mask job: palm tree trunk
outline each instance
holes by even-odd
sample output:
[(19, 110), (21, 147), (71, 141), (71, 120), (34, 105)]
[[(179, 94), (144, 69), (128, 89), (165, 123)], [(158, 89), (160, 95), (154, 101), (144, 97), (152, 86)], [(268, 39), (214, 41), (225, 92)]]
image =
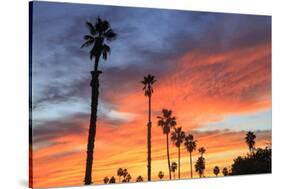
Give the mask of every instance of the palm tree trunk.
[(98, 105), (99, 85), (99, 78), (98, 80), (99, 75), (103, 72), (95, 70), (97, 71), (91, 71), (92, 76), (92, 80), (90, 86), (91, 84), (92, 89), (91, 106), (91, 112), (90, 123), (88, 139), (87, 152), (86, 168), (84, 181), (85, 185), (89, 185), (92, 184), (92, 165), (93, 161), (94, 147), (96, 132), (97, 109)]
[(151, 181), (151, 124), (152, 126), (151, 119), (151, 96), (149, 96), (149, 114), (148, 121), (149, 119), (147, 126), (147, 141), (148, 155), (147, 159), (148, 163), (147, 167), (148, 169), (148, 181)]
[(193, 178), (192, 169), (192, 155), (190, 151), (190, 170), (191, 178)]
[(178, 148), (178, 179), (180, 179), (180, 145)]
[(168, 162), (169, 174), (169, 178), (171, 181), (171, 170), (170, 163), (169, 148), (169, 141), (168, 132), (166, 135), (166, 142), (167, 154)]

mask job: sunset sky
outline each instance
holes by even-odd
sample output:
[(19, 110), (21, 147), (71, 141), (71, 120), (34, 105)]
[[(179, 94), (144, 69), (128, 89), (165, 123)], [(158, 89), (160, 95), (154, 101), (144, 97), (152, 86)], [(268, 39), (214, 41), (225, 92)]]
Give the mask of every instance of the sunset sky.
[[(154, 92), (152, 98), (152, 180), (158, 180), (157, 175), (160, 170), (165, 173), (164, 179), (168, 179), (168, 170), (164, 135), (161, 128), (157, 126), (157, 117), (163, 108), (171, 109), (177, 120), (177, 126), (181, 126), (187, 134), (193, 134), (198, 142), (197, 147), (206, 147), (206, 176), (213, 176), (213, 166), (218, 165), (221, 169), (225, 167), (230, 168), (233, 158), (248, 153), (248, 147), (244, 141), (245, 133), (250, 130), (257, 134), (256, 147), (263, 147), (271, 142), (271, 118), (272, 112), (271, 89), (271, 16), (261, 16), (168, 10), (57, 3), (35, 2), (33, 7), (32, 66), (32, 95), (33, 165), (34, 187), (77, 185), (83, 185), (85, 169), (87, 140), (90, 116), (90, 75), (93, 65), (89, 58), (88, 49), (80, 49), (84, 35), (89, 33), (84, 23), (88, 20), (94, 22), (97, 16), (108, 20), (119, 37), (110, 43), (111, 53), (107, 61), (100, 60), (100, 68), (103, 72), (100, 77), (100, 94), (98, 108), (97, 134), (95, 145), (93, 169), (93, 179), (96, 184), (102, 183), (105, 176), (118, 178), (116, 172), (118, 168), (127, 168), (134, 181), (140, 175), (147, 179), (147, 156), (146, 139), (148, 104), (147, 99), (143, 94), (141, 81), (146, 74), (155, 75), (157, 81), (154, 86)], [(190, 178), (188, 154), (182, 145), (181, 152), (181, 178)], [(177, 162), (177, 148), (170, 142), (171, 160)], [(196, 150), (193, 154), (193, 163), (197, 160), (199, 154)], [(196, 172), (193, 176), (198, 177)]]

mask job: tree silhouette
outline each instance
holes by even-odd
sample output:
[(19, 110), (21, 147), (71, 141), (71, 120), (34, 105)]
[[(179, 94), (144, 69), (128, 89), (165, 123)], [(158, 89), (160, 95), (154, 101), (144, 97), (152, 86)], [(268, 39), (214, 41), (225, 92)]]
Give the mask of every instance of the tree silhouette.
[(218, 166), (215, 166), (213, 170), (213, 172), (216, 176), (217, 178), (217, 176), (220, 172), (220, 170)]
[(193, 178), (192, 167), (192, 153), (195, 149), (196, 151), (197, 140), (194, 140), (194, 139), (193, 135), (190, 134), (185, 137), (185, 141), (184, 146), (185, 144), (186, 149), (189, 153), (190, 157), (190, 170), (191, 178)]
[(122, 175), (125, 179), (128, 174), (128, 172), (126, 168), (124, 169), (123, 170)]
[(255, 145), (255, 140), (256, 136), (253, 132), (249, 131), (250, 132), (247, 132), (245, 139), (245, 141), (247, 144), (249, 148), (250, 153), (252, 153)]
[(141, 176), (139, 176), (136, 178), (136, 182), (143, 182), (143, 177)]
[(195, 165), (196, 172), (198, 172), (200, 178), (202, 178), (204, 176), (205, 164), (205, 157), (204, 159), (203, 155), (206, 151), (207, 150), (203, 147), (200, 147), (198, 150), (198, 151), (200, 154), (200, 156), (197, 161)]
[(131, 178), (132, 178), (130, 174), (128, 172), (128, 175), (127, 173), (125, 177), (124, 175), (124, 179), (122, 181), (123, 183), (128, 182), (130, 182)]
[(109, 178), (106, 176), (103, 181), (104, 181), (105, 184), (108, 184), (109, 182)]
[(174, 143), (178, 149), (178, 177), (180, 180), (180, 149), (181, 145), (184, 141), (185, 137), (185, 134), (183, 130), (182, 132), (182, 127), (177, 127), (179, 128), (175, 128), (173, 132), (171, 134), (171, 139)]
[(123, 169), (121, 168), (120, 167), (117, 171), (117, 175), (119, 178), (119, 184), (121, 180), (121, 176), (123, 176)]
[(160, 171), (159, 170), (158, 176), (160, 180), (162, 180), (164, 176), (164, 172)]
[(175, 172), (177, 168), (177, 163), (176, 162), (172, 162), (171, 167), (171, 171), (173, 172), (174, 178), (175, 180)]
[(158, 126), (160, 126), (162, 128), (163, 132), (166, 136), (166, 142), (167, 156), (168, 162), (169, 176), (170, 181), (171, 179), (171, 169), (170, 164), (169, 147), (169, 135), (171, 128), (174, 128), (176, 124), (176, 118), (172, 116), (172, 111), (167, 109), (163, 109), (162, 112), (162, 116), (157, 116), (158, 120)]
[(148, 74), (148, 76), (144, 77), (144, 79), (142, 82), (142, 84), (144, 84), (143, 90), (145, 91), (145, 96), (149, 97), (148, 98), (148, 115), (147, 132), (147, 148), (148, 150), (147, 155), (147, 159), (148, 163), (147, 168), (148, 169), (147, 172), (148, 181), (151, 181), (151, 128), (152, 124), (151, 119), (151, 98), (153, 91), (152, 85), (156, 82), (156, 81), (152, 75)]
[(200, 156), (197, 161), (195, 165), (195, 169), (197, 173), (198, 172), (200, 178), (202, 178), (203, 174), (204, 176), (205, 165), (205, 161), (204, 157)]
[(265, 149), (260, 148), (256, 149), (253, 153), (244, 157), (239, 156), (235, 160), (234, 158), (234, 163), (232, 165), (231, 171), (230, 175), (239, 175), (252, 174), (271, 173), (272, 167), (271, 160), (272, 155), (271, 151), (272, 151), (270, 147), (263, 148)]
[(228, 170), (225, 166), (225, 168), (223, 168), (222, 172), (224, 176), (228, 176), (229, 174)]
[(112, 176), (109, 181), (109, 183), (116, 183), (116, 180), (114, 176)]
[(107, 58), (109, 52), (110, 54), (110, 47), (104, 41), (110, 41), (116, 38), (116, 33), (112, 30), (110, 25), (107, 20), (103, 20), (98, 17), (94, 26), (91, 22), (86, 22), (86, 25), (89, 30), (90, 34), (84, 36), (84, 42), (80, 48), (88, 47), (92, 46), (92, 47), (89, 53), (90, 55), (90, 59), (95, 59), (94, 67), (94, 71), (91, 71), (92, 78), (91, 85), (92, 89), (91, 106), (91, 113), (89, 131), (88, 137), (87, 152), (86, 166), (84, 182), (86, 186), (92, 184), (92, 168), (94, 148), (95, 139), (96, 131), (97, 109), (98, 105), (99, 85), (99, 81), (98, 77), (102, 72), (98, 70), (99, 61), (101, 56), (105, 61)]

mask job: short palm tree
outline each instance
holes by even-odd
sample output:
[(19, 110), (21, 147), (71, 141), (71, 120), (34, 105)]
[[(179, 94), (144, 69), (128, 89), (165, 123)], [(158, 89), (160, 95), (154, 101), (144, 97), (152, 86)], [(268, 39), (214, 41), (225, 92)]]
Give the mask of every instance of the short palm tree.
[(98, 17), (94, 26), (91, 22), (86, 22), (86, 25), (89, 30), (89, 34), (84, 36), (84, 42), (81, 48), (88, 47), (92, 46), (90, 52), (89, 52), (91, 61), (94, 57), (95, 60), (94, 69), (91, 73), (92, 77), (91, 85), (92, 89), (91, 106), (91, 113), (89, 131), (88, 137), (87, 152), (86, 167), (84, 181), (85, 185), (92, 184), (92, 167), (93, 161), (94, 147), (96, 132), (97, 110), (98, 105), (99, 87), (99, 81), (98, 77), (102, 72), (98, 70), (99, 61), (101, 56), (105, 61), (110, 51), (110, 47), (104, 41), (110, 41), (116, 38), (116, 34), (111, 28), (109, 22)]
[(177, 163), (176, 162), (172, 162), (171, 167), (171, 171), (173, 172), (174, 178), (175, 180), (175, 172), (177, 168)]
[(109, 178), (106, 176), (103, 181), (104, 181), (105, 184), (108, 184), (109, 182)]
[(229, 174), (228, 170), (225, 166), (225, 168), (223, 168), (222, 172), (224, 176), (228, 176)]
[(120, 181), (121, 177), (122, 175), (123, 177), (123, 169), (121, 168), (120, 167), (117, 171), (117, 175), (119, 178), (119, 184), (121, 180)]
[(200, 178), (202, 178), (203, 174), (204, 176), (205, 165), (205, 161), (204, 157), (200, 156), (197, 161), (195, 165), (195, 169), (197, 173), (198, 172)]
[(217, 178), (217, 176), (220, 172), (220, 170), (218, 166), (215, 166), (213, 170), (213, 172), (216, 176)]
[(168, 162), (169, 178), (171, 181), (171, 169), (170, 164), (169, 147), (169, 134), (171, 129), (175, 127), (176, 123), (176, 119), (173, 115), (172, 117), (172, 111), (167, 109), (163, 109), (162, 112), (162, 116), (157, 116), (158, 120), (158, 126), (160, 126), (162, 128), (163, 132), (166, 136), (166, 142), (167, 156)]
[(147, 146), (148, 150), (147, 155), (147, 162), (148, 160), (147, 169), (148, 169), (147, 172), (148, 181), (151, 181), (151, 129), (152, 125), (151, 118), (151, 98), (153, 91), (152, 85), (156, 82), (155, 77), (149, 74), (147, 75), (149, 76), (144, 77), (144, 79), (142, 82), (143, 85), (144, 83), (144, 87), (143, 88), (145, 96), (149, 97), (148, 98), (148, 115), (147, 132)]
[(191, 178), (193, 178), (192, 167), (192, 153), (195, 149), (196, 151), (197, 141), (196, 139), (195, 141), (193, 135), (189, 134), (185, 137), (185, 141), (184, 144), (186, 148), (186, 149), (189, 153), (190, 157), (190, 170)]
[(164, 172), (160, 171), (159, 170), (158, 176), (160, 180), (162, 180), (164, 176)]
[(174, 143), (178, 149), (178, 177), (180, 180), (180, 150), (181, 144), (184, 142), (185, 138), (185, 134), (183, 130), (182, 132), (182, 127), (177, 127), (179, 128), (175, 128), (173, 132), (171, 134), (171, 139)]
[(109, 183), (116, 183), (116, 180), (114, 176), (112, 176), (109, 181)]
[(143, 177), (141, 176), (139, 176), (136, 178), (136, 182), (143, 182)]
[(255, 136), (254, 132), (248, 131), (250, 132), (247, 132), (245, 139), (245, 141), (247, 144), (249, 148), (250, 153), (252, 153), (255, 145), (256, 134)]

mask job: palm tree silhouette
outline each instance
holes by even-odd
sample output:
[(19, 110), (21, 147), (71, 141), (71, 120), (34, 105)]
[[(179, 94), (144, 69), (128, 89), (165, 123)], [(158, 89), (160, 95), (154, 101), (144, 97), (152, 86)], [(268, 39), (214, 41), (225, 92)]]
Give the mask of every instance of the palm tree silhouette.
[(112, 176), (109, 181), (109, 183), (116, 183), (116, 180), (114, 176)]
[(192, 169), (192, 153), (195, 149), (196, 151), (197, 140), (194, 140), (194, 139), (193, 135), (190, 134), (185, 137), (185, 141), (184, 146), (185, 144), (186, 149), (189, 153), (190, 157), (190, 170), (191, 178), (193, 178)]
[(183, 143), (185, 138), (185, 134), (183, 130), (182, 132), (182, 127), (177, 127), (179, 128), (175, 128), (173, 132), (171, 134), (171, 139), (174, 143), (178, 149), (178, 177), (180, 180), (180, 147), (182, 143)]
[(217, 178), (217, 176), (220, 172), (220, 170), (218, 166), (215, 166), (213, 170), (213, 172), (216, 176)]
[(228, 170), (225, 166), (225, 168), (223, 168), (222, 172), (224, 176), (228, 176), (229, 174)]
[(143, 182), (143, 177), (141, 176), (139, 176), (136, 178), (136, 182)]
[(126, 168), (124, 170), (123, 168), (122, 176), (125, 178), (128, 174), (128, 172)]
[(172, 162), (171, 167), (171, 171), (173, 172), (174, 178), (175, 180), (175, 172), (177, 168), (177, 163), (176, 162)]
[(176, 124), (176, 118), (172, 116), (172, 111), (167, 109), (163, 109), (162, 112), (163, 115), (161, 116), (157, 116), (158, 120), (158, 126), (160, 126), (164, 132), (162, 133), (166, 135), (166, 142), (167, 156), (168, 162), (169, 176), (170, 181), (171, 179), (171, 169), (170, 164), (169, 147), (169, 135), (171, 128), (174, 128)]
[(159, 170), (158, 176), (160, 180), (162, 180), (164, 176), (164, 172), (160, 171)]
[(103, 181), (104, 181), (105, 184), (108, 184), (109, 182), (109, 178), (106, 176)]
[(123, 169), (121, 168), (120, 167), (117, 171), (117, 175), (119, 178), (119, 184), (121, 180), (120, 181), (121, 177), (122, 175), (123, 177)]
[(252, 153), (255, 145), (255, 141), (256, 135), (255, 136), (254, 132), (248, 131), (250, 132), (247, 132), (245, 139), (245, 141), (247, 144), (249, 148), (250, 153)]
[(205, 160), (203, 156), (200, 156), (197, 161), (195, 165), (195, 169), (197, 173), (198, 172), (200, 178), (202, 178), (203, 174), (204, 176), (205, 164)]
[(144, 84), (143, 90), (145, 91), (145, 96), (149, 97), (148, 98), (148, 108), (149, 110), (148, 115), (147, 132), (147, 146), (148, 150), (147, 155), (147, 162), (148, 160), (147, 169), (148, 169), (147, 171), (148, 181), (151, 181), (151, 125), (152, 127), (151, 118), (151, 98), (153, 91), (152, 85), (156, 82), (156, 81), (152, 75), (148, 74), (148, 76), (144, 77), (144, 79), (142, 82), (142, 84)]
[(99, 81), (98, 77), (102, 72), (98, 70), (98, 66), (101, 55), (104, 60), (108, 59), (107, 58), (109, 52), (110, 54), (110, 47), (104, 41), (110, 41), (116, 38), (116, 33), (112, 30), (110, 25), (107, 20), (103, 20), (98, 17), (94, 26), (91, 22), (86, 22), (86, 25), (89, 30), (90, 34), (84, 36), (84, 42), (81, 48), (93, 46), (90, 51), (90, 59), (95, 59), (94, 70), (95, 71), (91, 71), (92, 78), (91, 85), (92, 89), (91, 106), (91, 113), (89, 131), (87, 149), (87, 155), (85, 175), (84, 182), (86, 186), (92, 184), (92, 168), (94, 148), (95, 139), (96, 131), (97, 109), (98, 105), (99, 85)]
[(197, 161), (195, 165), (196, 172), (198, 172), (200, 179), (203, 175), (204, 177), (205, 163), (205, 157), (204, 159), (203, 155), (206, 151), (207, 150), (203, 147), (200, 147), (198, 150), (198, 151), (200, 154), (200, 156)]

